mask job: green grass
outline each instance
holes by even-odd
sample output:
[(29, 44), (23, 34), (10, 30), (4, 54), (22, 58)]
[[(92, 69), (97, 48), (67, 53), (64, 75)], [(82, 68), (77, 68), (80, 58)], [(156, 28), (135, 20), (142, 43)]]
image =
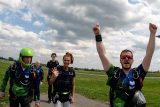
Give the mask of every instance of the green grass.
[[(107, 103), (109, 98), (108, 94), (109, 92), (109, 88), (106, 84), (107, 77), (105, 73), (103, 72), (90, 71), (86, 71), (78, 70), (80, 71), (76, 71), (76, 92), (89, 98), (92, 99)], [(159, 107), (160, 103), (160, 79), (158, 79), (146, 78), (144, 81), (144, 86), (142, 89), (143, 92), (145, 97), (146, 97), (147, 103), (147, 107)], [(0, 84), (2, 81), (2, 79), (5, 72), (8, 67), (12, 62), (8, 62), (6, 61), (0, 60)], [(46, 79), (46, 67), (43, 67), (45, 76), (44, 77), (44, 81), (42, 85), (41, 86), (41, 93), (47, 93), (47, 87), (48, 87)], [(8, 88), (7, 86), (6, 93), (6, 97), (2, 100), (0, 102), (0, 107), (2, 106), (3, 107), (2, 104), (3, 103), (5, 102), (6, 104), (8, 101)], [(147, 76), (152, 77), (150, 76), (156, 77), (160, 77), (160, 73), (148, 73)]]
[[(77, 74), (76, 81), (76, 89), (77, 93), (81, 93), (80, 94), (92, 99), (101, 101), (107, 103), (109, 100), (109, 96), (108, 94), (109, 90), (109, 86), (106, 85), (107, 76), (106, 76), (104, 72), (88, 71), (90, 72), (82, 71), (77, 71), (76, 74)], [(160, 103), (160, 79), (146, 78), (144, 81), (144, 87), (142, 89), (144, 95), (147, 101), (147, 107), (159, 107)], [(160, 73), (149, 73), (148, 72), (147, 77), (160, 77)], [(90, 74), (94, 74), (95, 75), (90, 75)]]

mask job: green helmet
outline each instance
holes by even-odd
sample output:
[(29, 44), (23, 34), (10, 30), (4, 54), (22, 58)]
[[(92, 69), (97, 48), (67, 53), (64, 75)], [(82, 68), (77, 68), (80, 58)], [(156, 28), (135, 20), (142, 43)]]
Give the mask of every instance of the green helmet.
[(28, 67), (32, 64), (27, 64), (23, 62), (23, 57), (33, 57), (33, 53), (32, 49), (28, 48), (22, 48), (20, 52), (19, 58), (19, 62), (23, 64), (25, 67)]

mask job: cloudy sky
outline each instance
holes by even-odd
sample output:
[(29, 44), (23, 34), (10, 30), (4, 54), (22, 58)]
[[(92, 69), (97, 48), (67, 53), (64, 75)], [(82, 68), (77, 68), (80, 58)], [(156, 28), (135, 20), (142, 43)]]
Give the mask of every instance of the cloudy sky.
[[(35, 54), (33, 61), (40, 59), (44, 64), (50, 59), (50, 55), (52, 52), (56, 52), (58, 56), (58, 59), (62, 65), (62, 57), (66, 51), (72, 52), (76, 60), (72, 66), (76, 67), (89, 68), (95, 68), (102, 69), (102, 66), (95, 48), (95, 43), (94, 36), (92, 31), (92, 27), (96, 22), (100, 22), (102, 33), (103, 39), (110, 62), (120, 67), (119, 59), (119, 55), (122, 50), (127, 48), (132, 50), (134, 54), (134, 62), (133, 67), (138, 66), (142, 61), (145, 54), (146, 47), (148, 42), (149, 35), (149, 31), (148, 26), (150, 22), (160, 26), (160, 13), (159, 9), (160, 5), (160, 1), (158, 0), (138, 0), (0, 0), (0, 56), (7, 58), (10, 57), (17, 59), (19, 54), (20, 49), (24, 47), (29, 47), (33, 49)], [(160, 70), (160, 39), (156, 37), (156, 47), (150, 70)], [(159, 27), (157, 33), (160, 34)]]

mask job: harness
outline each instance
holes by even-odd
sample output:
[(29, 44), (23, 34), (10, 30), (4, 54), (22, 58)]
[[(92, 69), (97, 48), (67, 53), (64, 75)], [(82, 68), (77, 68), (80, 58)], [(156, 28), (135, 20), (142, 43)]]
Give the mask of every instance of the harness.
[(126, 86), (122, 85), (125, 84), (125, 81), (120, 79), (122, 78), (121, 77), (124, 75), (123, 70), (117, 67), (115, 71), (113, 76), (110, 78), (109, 85), (111, 86), (110, 89), (110, 101), (111, 107), (114, 107), (114, 99), (117, 98), (118, 95), (119, 99), (120, 100), (124, 101), (124, 105), (126, 105), (123, 107), (127, 107), (130, 105), (128, 105), (130, 102), (135, 92), (135, 91), (140, 90), (141, 90), (141, 89), (143, 85), (142, 79), (139, 74), (139, 71), (138, 70), (134, 68), (133, 70), (132, 68), (130, 72), (129, 70), (129, 73), (127, 77), (129, 83), (127, 84), (130, 86)]
[[(16, 62), (12, 64), (10, 68), (10, 78), (11, 76), (10, 83), (10, 95), (15, 97), (16, 96), (25, 96), (27, 95), (31, 96), (33, 95), (32, 91), (33, 93), (32, 89), (33, 91), (32, 86), (32, 80), (31, 82), (32, 77), (30, 77), (33, 70), (32, 71), (32, 67), (30, 68), (26, 68), (25, 71), (23, 71), (21, 66), (20, 63)], [(26, 93), (27, 89), (29, 93)]]
[(58, 100), (62, 102), (62, 103), (68, 101), (70, 101), (72, 90), (73, 85), (72, 84), (74, 74), (73, 67), (72, 69), (70, 66), (68, 71), (63, 71), (63, 67), (61, 65), (60, 68), (58, 71), (59, 71), (59, 75), (55, 81), (53, 85), (54, 86), (54, 90), (53, 95), (54, 96), (53, 99), (53, 103), (56, 103), (57, 101)]

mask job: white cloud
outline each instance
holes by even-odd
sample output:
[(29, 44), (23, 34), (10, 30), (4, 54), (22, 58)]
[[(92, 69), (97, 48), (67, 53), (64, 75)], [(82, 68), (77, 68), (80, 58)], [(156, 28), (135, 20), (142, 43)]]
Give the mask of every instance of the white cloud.
[[(33, 25), (38, 28), (43, 28), (38, 32), (31, 29), (31, 31), (26, 30), (25, 26), (28, 27), (28, 26), (24, 24), (24, 27), (15, 24), (7, 24), (7, 22), (10, 18), (9, 13), (5, 14), (6, 21), (0, 23), (0, 49), (5, 50), (5, 54), (1, 51), (0, 55), (10, 56), (12, 52), (6, 49), (13, 50), (15, 46), (17, 53), (19, 49), (25, 46), (32, 47), (35, 51), (37, 56), (41, 56), (44, 62), (48, 60), (52, 52), (57, 52), (61, 59), (66, 51), (70, 51), (75, 57), (75, 62), (74, 66), (94, 68), (102, 68), (102, 66), (96, 51), (94, 37), (91, 27), (97, 21), (99, 21), (101, 25), (104, 44), (106, 48), (108, 56), (112, 63), (120, 66), (119, 61), (119, 55), (122, 50), (127, 48), (133, 50), (135, 57), (135, 66), (141, 62), (145, 54), (145, 50), (148, 42), (149, 34), (148, 24), (151, 22), (156, 24), (159, 26), (160, 21), (159, 4), (160, 4), (159, 0), (151, 1), (153, 0), (136, 0), (136, 3), (133, 3), (133, 0), (128, 1), (126, 0), (117, 1), (115, 0), (111, 0), (110, 2), (102, 0), (65, 0), (43, 0), (43, 4), (41, 0), (33, 0), (32, 2), (29, 0), (23, 0), (23, 2), (18, 1), (15, 0), (16, 3), (11, 4), (7, 2), (4, 3), (0, 2), (1, 8), (6, 9), (7, 6), (14, 11), (19, 11), (11, 14), (17, 14), (21, 16), (25, 23), (29, 23), (33, 20)], [(159, 51), (160, 44), (157, 38), (156, 50), (155, 55), (152, 62), (157, 67), (151, 67), (151, 69), (158, 69), (158, 62), (159, 62), (156, 58)], [(40, 18), (45, 18), (43, 23), (36, 19)], [(1, 12), (0, 14), (6, 12), (7, 11)], [(45, 28), (42, 26), (45, 25)], [(6, 55), (6, 51), (8, 54)], [(13, 54), (16, 55), (16, 53)]]
[(24, 13), (22, 17), (22, 20), (26, 21), (30, 21), (28, 22), (32, 21), (32, 14), (29, 12), (25, 13)]
[(75, 37), (77, 35), (72, 31), (67, 31), (67, 35), (71, 37)]
[(2, 6), (1, 9), (2, 7), (9, 8), (7, 7), (11, 8), (16, 9), (20, 7), (21, 5), (21, 0), (11, 0), (13, 1), (7, 0), (0, 0), (0, 6)]
[(32, 24), (38, 27), (40, 27), (44, 24), (43, 23), (39, 21), (36, 21)]

